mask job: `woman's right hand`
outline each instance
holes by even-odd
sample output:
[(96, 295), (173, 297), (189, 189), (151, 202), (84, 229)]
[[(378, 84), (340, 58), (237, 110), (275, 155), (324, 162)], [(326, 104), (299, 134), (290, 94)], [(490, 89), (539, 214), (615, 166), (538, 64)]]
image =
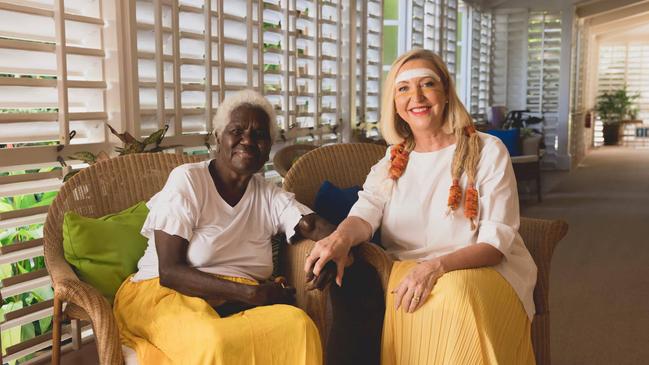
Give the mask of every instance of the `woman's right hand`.
[(258, 285), (250, 286), (251, 290), (251, 294), (248, 301), (251, 304), (257, 306), (277, 304), (293, 304), (295, 301), (295, 297), (296, 289), (282, 283), (274, 282), (265, 282)]
[(307, 275), (307, 281), (314, 280), (320, 276), (328, 262), (333, 261), (336, 265), (336, 284), (341, 287), (345, 268), (353, 263), (353, 258), (349, 253), (353, 243), (337, 230), (330, 235), (317, 242), (305, 261), (304, 269)]

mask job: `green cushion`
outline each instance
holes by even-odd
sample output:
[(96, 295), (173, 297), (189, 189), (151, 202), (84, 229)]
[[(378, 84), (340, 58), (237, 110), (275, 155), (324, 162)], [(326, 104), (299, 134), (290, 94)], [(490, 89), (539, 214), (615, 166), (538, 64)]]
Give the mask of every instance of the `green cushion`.
[(148, 213), (148, 209), (143, 201), (123, 211), (98, 218), (89, 218), (81, 216), (73, 211), (65, 213), (63, 225), (63, 242), (65, 259), (74, 267), (80, 279), (98, 289), (108, 300), (112, 304), (116, 292), (123, 281), (131, 274), (137, 270), (137, 264), (147, 246), (147, 239), (139, 234)]

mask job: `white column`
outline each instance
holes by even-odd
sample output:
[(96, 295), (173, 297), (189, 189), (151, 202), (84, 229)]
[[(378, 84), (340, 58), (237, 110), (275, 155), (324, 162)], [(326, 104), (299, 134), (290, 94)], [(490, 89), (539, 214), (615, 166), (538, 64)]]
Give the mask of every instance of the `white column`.
[(571, 168), (570, 143), (570, 127), (571, 123), (570, 104), (571, 68), (572, 37), (574, 14), (574, 8), (572, 4), (568, 4), (563, 7), (561, 14), (561, 24), (562, 28), (561, 33), (562, 38), (561, 43), (559, 94), (559, 108), (558, 113), (557, 136), (558, 140), (554, 143), (557, 147), (556, 168), (568, 170)]

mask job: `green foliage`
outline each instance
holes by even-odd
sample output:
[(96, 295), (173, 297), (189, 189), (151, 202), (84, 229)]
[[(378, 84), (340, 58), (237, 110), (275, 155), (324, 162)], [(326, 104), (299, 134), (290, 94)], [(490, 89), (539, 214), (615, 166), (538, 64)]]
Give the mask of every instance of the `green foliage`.
[[(11, 328), (1, 332), (2, 352), (5, 353), (6, 348), (50, 331), (52, 318), (48, 317), (24, 325)], [(54, 192), (29, 194), (7, 197), (0, 197), (0, 212), (4, 212), (50, 205), (58, 192)], [(5, 298), (0, 309), (0, 318), (4, 319), (4, 314), (53, 298), (53, 291), (51, 287), (42, 287), (29, 292)], [(6, 229), (0, 229), (0, 246), (6, 246), (43, 237), (43, 224), (32, 224), (31, 225)], [(0, 280), (6, 278), (35, 271), (45, 268), (44, 256), (23, 260), (14, 263), (0, 265)], [(46, 172), (53, 170), (53, 167), (37, 170), (18, 171), (2, 174), (6, 175), (18, 175), (27, 173)], [(22, 359), (26, 360), (29, 356)]]
[(264, 83), (264, 91), (267, 93), (269, 93), (281, 91), (281, 84), (266, 83), (265, 85)]
[(270, 64), (266, 63), (265, 65), (264, 63), (264, 72), (276, 72), (280, 71), (280, 67), (282, 67), (278, 64)]
[[(109, 125), (107, 125), (111, 132), (116, 136), (124, 143), (124, 147), (115, 147), (115, 151), (122, 155), (147, 152), (159, 152), (165, 149), (180, 147), (180, 145), (175, 145), (162, 147), (161, 144), (170, 125), (165, 125), (163, 128), (156, 131), (141, 141), (138, 140), (127, 132), (119, 133)], [(82, 161), (90, 165), (102, 160), (111, 158), (106, 153), (102, 151), (96, 155), (90, 152), (85, 151), (81, 151), (67, 157), (68, 158)], [(64, 183), (80, 171), (78, 170), (71, 170), (63, 179)], [(153, 145), (153, 147), (148, 146)]]
[(596, 110), (604, 123), (611, 123), (618, 122), (634, 113), (634, 100), (638, 98), (640, 94), (629, 94), (626, 87), (610, 93), (606, 92), (598, 96), (598, 102), (596, 106)]
[(25, 113), (29, 114), (34, 113), (54, 113), (58, 112), (58, 108), (0, 108), (0, 114), (12, 114), (19, 113), (23, 114)]
[(267, 51), (272, 49), (281, 50), (281, 41), (276, 42), (278, 43), (265, 42), (263, 43), (264, 51)]
[(278, 23), (273, 23), (265, 21), (264, 21), (262, 26), (263, 30), (280, 30), (281, 28), (281, 21)]

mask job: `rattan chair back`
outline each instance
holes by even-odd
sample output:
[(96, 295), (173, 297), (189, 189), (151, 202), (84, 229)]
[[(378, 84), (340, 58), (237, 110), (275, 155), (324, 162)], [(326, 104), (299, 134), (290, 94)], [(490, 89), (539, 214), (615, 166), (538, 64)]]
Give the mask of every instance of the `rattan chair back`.
[(346, 188), (356, 185), (362, 186), (372, 166), (378, 162), (386, 153), (385, 146), (366, 143), (350, 143), (323, 146), (307, 153), (300, 158), (286, 174), (283, 187), (288, 191), (295, 193), (297, 200), (312, 208), (314, 203), (316, 193), (323, 181), (327, 180), (340, 188)]
[(285, 177), (288, 171), (297, 160), (303, 155), (312, 150), (317, 148), (317, 146), (308, 144), (294, 144), (282, 148), (274, 155), (273, 160), (273, 164), (277, 172), (283, 177)]

